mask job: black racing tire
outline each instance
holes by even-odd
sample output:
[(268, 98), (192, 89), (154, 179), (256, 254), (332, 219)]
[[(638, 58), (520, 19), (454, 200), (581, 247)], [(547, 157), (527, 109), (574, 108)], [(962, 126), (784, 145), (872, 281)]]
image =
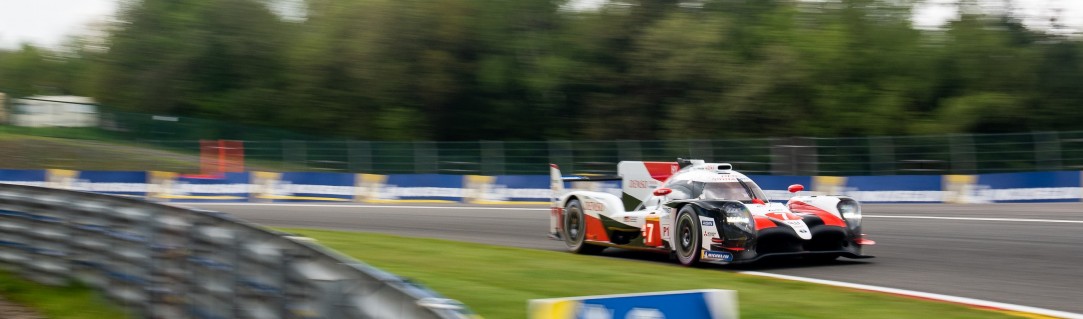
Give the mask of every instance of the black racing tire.
[(562, 222), (563, 237), (569, 251), (579, 254), (598, 254), (606, 247), (589, 244), (585, 242), (586, 230), (586, 216), (578, 199), (570, 199), (565, 206)]
[(680, 209), (675, 219), (674, 225), (675, 229), (672, 240), (672, 245), (675, 257), (683, 266), (695, 266), (699, 262), (702, 252), (702, 236), (700, 222), (698, 215), (695, 210), (691, 205), (686, 205)]

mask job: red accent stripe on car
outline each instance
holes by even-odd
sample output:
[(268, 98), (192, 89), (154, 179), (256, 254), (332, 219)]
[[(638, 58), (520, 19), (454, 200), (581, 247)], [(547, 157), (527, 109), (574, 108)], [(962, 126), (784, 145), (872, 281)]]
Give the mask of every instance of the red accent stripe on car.
[(643, 162), (644, 165), (653, 179), (664, 182), (666, 180), (675, 173), (679, 169), (679, 165), (675, 162)]
[(599, 218), (584, 214), (585, 219), (586, 235), (585, 239), (590, 240), (597, 241), (601, 241), (608, 242), (609, 239), (602, 222)]
[(755, 222), (756, 230), (760, 230), (774, 227), (778, 226), (772, 221), (768, 218), (763, 216), (753, 216), (753, 218)]
[(800, 213), (813, 214), (820, 218), (824, 223), (824, 225), (846, 227), (846, 222), (834, 214), (807, 203), (799, 201), (792, 201), (789, 205), (790, 210), (796, 213)]
[(561, 207), (551, 207), (551, 212), (552, 218), (555, 218), (558, 222), (556, 224), (556, 230), (559, 234), (563, 229), (563, 223), (558, 221), (562, 221), (563, 221), (563, 217), (564, 209)]

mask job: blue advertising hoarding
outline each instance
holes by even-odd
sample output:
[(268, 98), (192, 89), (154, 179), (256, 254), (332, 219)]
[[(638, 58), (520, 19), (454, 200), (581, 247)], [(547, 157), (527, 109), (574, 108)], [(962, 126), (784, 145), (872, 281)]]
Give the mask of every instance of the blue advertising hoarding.
[(253, 183), (258, 190), (256, 197), (266, 200), (281, 201), (352, 201), (356, 194), (356, 178), (355, 174), (339, 173), (299, 172), (288, 172), (284, 173), (253, 173)]
[[(550, 200), (549, 179), (546, 175), (467, 176), (432, 174), (406, 174), (386, 175), (308, 172), (289, 172), (285, 173), (255, 172), (228, 173), (218, 176), (188, 176), (165, 172), (34, 170), (0, 169), (0, 182), (71, 189), (171, 201), (328, 201), (405, 202), (461, 202), (481, 204), (545, 204)], [(1083, 200), (1083, 175), (1079, 170), (969, 175), (942, 175), (864, 176), (839, 177), (835, 176), (786, 176), (750, 175), (772, 200), (785, 201), (792, 195), (785, 190), (789, 185), (802, 183), (811, 194), (846, 195), (865, 203), (942, 203), (1041, 202), (1073, 202)], [(565, 188), (604, 192), (621, 196), (621, 181), (577, 182), (565, 182)]]
[(359, 185), (358, 189), (361, 199), (367, 202), (462, 202), (466, 193), (464, 189), (464, 177), (460, 175), (422, 174), (405, 174), (387, 175), (361, 174), (359, 180)]
[(75, 190), (86, 191), (115, 195), (129, 196), (134, 197), (143, 197), (147, 196), (149, 190), (148, 183), (148, 173), (144, 171), (77, 171), (75, 175), (75, 179), (71, 181), (69, 187)]
[(249, 200), (250, 190), (250, 173), (246, 172), (230, 173), (214, 176), (192, 176), (169, 174), (162, 176), (155, 176), (157, 172), (152, 172), (152, 183), (158, 187), (158, 193), (152, 193), (150, 197), (164, 200), (182, 202), (191, 202), (195, 201), (208, 202), (240, 202)]
[(896, 176), (868, 176), (834, 177), (843, 179), (842, 187), (840, 188), (841, 192), (833, 192), (827, 189), (827, 192), (849, 196), (863, 203), (938, 203), (943, 201), (944, 196), (943, 191), (942, 177), (938, 175), (900, 175)]
[(47, 175), (46, 170), (26, 170), (4, 169), (0, 169), (0, 183), (5, 183), (35, 186), (44, 186), (47, 179)]
[(530, 300), (528, 307), (528, 319), (613, 319), (638, 318), (734, 319), (738, 318), (738, 307), (735, 291), (712, 289), (677, 291), (619, 295), (612, 295)]
[(1038, 172), (1016, 173), (986, 174), (978, 175), (972, 186), (967, 189), (963, 189), (971, 202), (1078, 202), (1083, 196), (1083, 187), (1081, 187), (1081, 173), (1077, 171), (1052, 171), (1050, 172)]
[(548, 203), (552, 194), (550, 189), (548, 176), (540, 175), (516, 175), (488, 176), (466, 175), (464, 179), (464, 201), (468, 203), (483, 204), (528, 203)]

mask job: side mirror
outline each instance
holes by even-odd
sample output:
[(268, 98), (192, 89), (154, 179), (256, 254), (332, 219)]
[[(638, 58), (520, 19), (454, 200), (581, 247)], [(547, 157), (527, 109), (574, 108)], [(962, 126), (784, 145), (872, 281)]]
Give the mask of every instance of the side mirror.
[(664, 196), (670, 194), (672, 191), (672, 189), (668, 188), (659, 188), (655, 190), (654, 189), (653, 195), (656, 196)]
[(795, 193), (804, 190), (804, 186), (800, 184), (793, 184), (788, 187), (788, 191), (791, 193)]

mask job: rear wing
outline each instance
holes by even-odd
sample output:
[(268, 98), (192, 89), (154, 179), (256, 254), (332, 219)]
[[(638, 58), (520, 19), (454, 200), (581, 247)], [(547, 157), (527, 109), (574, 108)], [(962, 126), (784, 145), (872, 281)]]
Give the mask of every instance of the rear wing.
[(623, 161), (618, 164), (618, 175), (612, 176), (571, 176), (565, 177), (561, 175), (559, 168), (556, 164), (550, 164), (550, 186), (553, 193), (552, 203), (553, 207), (559, 206), (558, 199), (565, 194), (564, 182), (588, 182), (621, 181), (622, 199), (626, 210), (632, 210), (652, 195), (653, 190), (659, 187), (671, 176), (683, 167), (677, 162), (656, 162), (634, 161)]
[(579, 181), (588, 182), (595, 181), (599, 182), (604, 181), (620, 181), (624, 179), (618, 175), (599, 175), (597, 176), (565, 176), (561, 179), (566, 182), (574, 182)]
[(663, 185), (665, 181), (683, 167), (679, 162), (656, 162), (634, 161), (623, 161), (618, 164), (618, 174), (623, 178), (622, 187), (623, 194), (622, 199), (627, 210), (631, 210), (652, 196), (653, 190)]
[(562, 176), (557, 164), (550, 164), (550, 187), (553, 194), (552, 199), (553, 205), (557, 205), (556, 201), (567, 191), (564, 188), (564, 182), (592, 182), (615, 181), (621, 181), (624, 179), (618, 175), (578, 176)]

